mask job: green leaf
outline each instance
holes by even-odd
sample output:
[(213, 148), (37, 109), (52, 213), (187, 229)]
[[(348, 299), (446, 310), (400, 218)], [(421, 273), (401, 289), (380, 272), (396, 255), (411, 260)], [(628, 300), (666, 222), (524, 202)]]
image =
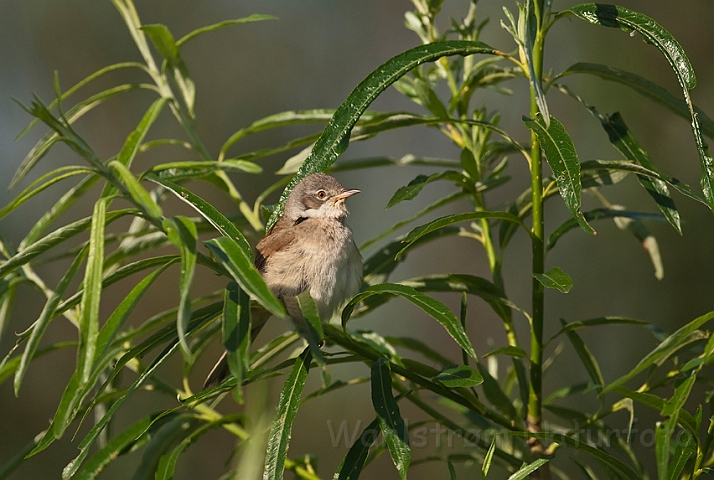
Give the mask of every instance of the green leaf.
[(154, 101), (146, 112), (135, 130), (129, 134), (122, 148), (117, 156), (116, 161), (129, 169), (149, 129), (158, 117), (168, 100), (167, 98), (160, 98)]
[(516, 472), (510, 476), (509, 476), (508, 480), (522, 480), (530, 476), (534, 472), (536, 471), (550, 460), (550, 458), (540, 458), (530, 463), (525, 465)]
[[(296, 297), (289, 297), (283, 299), (292, 320), (297, 330), (307, 341), (312, 352), (313, 358), (318, 365), (324, 366), (326, 361), (320, 349), (320, 343), (324, 337), (323, 327), (317, 306), (308, 289)], [(297, 302), (295, 310), (291, 308), (292, 302)]]
[[(178, 259), (175, 257), (170, 259), (153, 272), (136, 284), (129, 293), (123, 298), (121, 302), (103, 325), (99, 332), (97, 342), (97, 356), (106, 354), (105, 351), (111, 343), (119, 330), (124, 324), (143, 296), (156, 279), (170, 266)], [(107, 281), (106, 277), (101, 285), (105, 286)]]
[(533, 277), (539, 281), (544, 287), (558, 290), (562, 293), (568, 293), (571, 289), (573, 285), (572, 280), (567, 273), (566, 273), (558, 267), (554, 267), (545, 273), (534, 273)]
[(226, 267), (235, 281), (254, 299), (274, 315), (282, 318), (286, 315), (285, 308), (269, 288), (253, 264), (252, 260), (234, 240), (228, 237), (221, 237), (204, 242), (216, 257), (219, 262)]
[(192, 361), (193, 355), (187, 342), (186, 335), (191, 314), (191, 300), (190, 289), (195, 269), (198, 244), (196, 225), (188, 218), (181, 216), (164, 219), (163, 226), (170, 241), (180, 250), (181, 266), (181, 271), (179, 284), (180, 292), (179, 308), (177, 318), (177, 326), (178, 336), (184, 358), (188, 362)]
[[(605, 382), (598, 364), (597, 361), (578, 334), (573, 329), (565, 332), (574, 348), (594, 384), (600, 389), (605, 385)], [(562, 326), (565, 328), (568, 324), (562, 319), (560, 319)]]
[(35, 355), (38, 346), (54, 314), (59, 303), (67, 288), (79, 269), (87, 253), (87, 248), (80, 251), (59, 282), (53, 293), (46, 303), (39, 317), (32, 327), (32, 332), (26, 346), (14, 379), (14, 387), (15, 395), (18, 396), (21, 384), (31, 361)]
[(80, 480), (92, 480), (98, 477), (106, 466), (120, 455), (124, 453), (135, 443), (138, 438), (146, 432), (153, 422), (152, 416), (146, 416), (132, 424), (113, 438), (102, 448), (88, 460), (86, 464), (77, 472), (73, 479)]
[(309, 346), (296, 358), (292, 370), (282, 388), (276, 414), (269, 433), (263, 477), (264, 480), (282, 480), (285, 462), (290, 441), (292, 425), (300, 405), (300, 399), (310, 367), (311, 355)]
[(442, 370), (435, 378), (441, 383), (449, 388), (468, 387), (473, 387), (479, 385), (484, 382), (484, 378), (473, 368), (467, 365), (460, 365), (454, 366), (452, 365)]
[(458, 185), (465, 186), (467, 180), (462, 173), (454, 171), (446, 171), (427, 176), (425, 175), (419, 175), (406, 186), (399, 188), (391, 198), (386, 208), (388, 209), (406, 200), (411, 200), (415, 198), (426, 185), (435, 181), (443, 180), (452, 181)]
[(277, 18), (270, 15), (253, 14), (243, 18), (224, 21), (197, 29), (184, 36), (174, 43), (180, 48), (184, 44), (201, 34), (220, 29), (229, 26), (266, 20), (277, 20)]
[(402, 243), (406, 244), (396, 255), (397, 257), (401, 255), (420, 238), (427, 234), (455, 223), (480, 219), (485, 219), (492, 218), (516, 224), (522, 227), (527, 231), (529, 231), (522, 221), (512, 214), (506, 212), (492, 211), (482, 211), (478, 212), (473, 212), (450, 215), (438, 218), (424, 225), (415, 228), (405, 237)]
[[(171, 341), (154, 359), (130, 386), (124, 391), (123, 395), (114, 401), (106, 413), (94, 426), (79, 445), (80, 453), (65, 468), (62, 473), (62, 480), (68, 480), (74, 476), (89, 453), (90, 449), (98, 436), (129, 397), (134, 393), (179, 349), (178, 339), (174, 336)], [(128, 351), (118, 362), (112, 375), (106, 382), (110, 382), (119, 370), (129, 361), (137, 356), (143, 354), (158, 343), (167, 339), (175, 332), (175, 326), (170, 325), (162, 331), (158, 332), (150, 337), (140, 345)], [(189, 331), (189, 337), (215, 318), (220, 312), (220, 304), (207, 307), (196, 312)]]
[[(638, 93), (664, 106), (675, 114), (687, 120), (691, 120), (689, 108), (685, 101), (677, 97), (661, 86), (639, 75), (610, 66), (590, 63), (577, 63), (555, 76), (554, 81), (562, 77), (573, 74), (587, 74), (594, 75), (604, 80), (616, 82), (629, 87)], [(714, 139), (714, 122), (702, 110), (695, 106), (694, 110), (700, 120), (702, 132), (709, 137)]]
[(484, 457), (481, 470), (484, 478), (488, 475), (493, 458), (496, 446), (497, 437), (498, 436), (494, 435), (490, 445)]
[(203, 177), (217, 171), (222, 171), (252, 173), (257, 174), (263, 171), (262, 167), (252, 162), (241, 160), (228, 159), (220, 162), (214, 161), (194, 161), (172, 162), (157, 165), (145, 174), (154, 173), (157, 177), (174, 182)]
[(696, 112), (692, 103), (689, 91), (696, 86), (696, 78), (690, 62), (682, 47), (670, 33), (650, 17), (618, 6), (589, 3), (574, 7), (569, 11), (582, 19), (594, 24), (618, 28), (628, 31), (635, 31), (643, 36), (646, 42), (656, 46), (665, 57), (674, 71), (682, 89), (692, 122), (692, 128), (700, 159), (701, 169), (701, 184), (704, 195), (711, 209), (714, 210), (714, 161), (708, 152), (708, 147), (702, 136), (699, 116)]
[(373, 406), (379, 420), (380, 427), (394, 464), (397, 469), (402, 480), (406, 479), (407, 471), (411, 458), (408, 435), (408, 430), (404, 421), (401, 416), (397, 402), (392, 393), (392, 383), (389, 362), (383, 358), (379, 358), (372, 363), (371, 372), (371, 394)]
[(238, 228), (227, 218), (210, 204), (198, 196), (186, 189), (172, 182), (160, 178), (154, 175), (148, 175), (147, 179), (157, 184), (164, 186), (178, 198), (194, 209), (210, 223), (220, 233), (224, 236), (234, 240), (248, 258), (252, 254), (250, 245)]
[(162, 217), (163, 212), (156, 202), (152, 199), (150, 194), (143, 188), (127, 167), (115, 160), (108, 163), (109, 167), (119, 174), (133, 201), (149, 215), (157, 220)]
[(267, 224), (268, 231), (282, 214), (287, 197), (294, 186), (303, 178), (313, 173), (325, 171), (348, 146), (350, 133), (359, 118), (370, 104), (388, 87), (407, 73), (419, 65), (446, 56), (456, 55), (495, 54), (493, 49), (480, 42), (456, 41), (440, 41), (414, 48), (394, 57), (378, 68), (365, 78), (338, 108), (315, 145), (310, 156), (303, 164), (298, 172), (283, 193), (277, 206)]
[(696, 449), (696, 441), (694, 436), (686, 432), (683, 436), (686, 440), (677, 442), (674, 455), (668, 469), (669, 480), (675, 480), (679, 479), (681, 474), (685, 467), (688, 461), (694, 453)]
[[(138, 85), (127, 84), (114, 87), (96, 94), (81, 102), (65, 113), (65, 118), (69, 124), (71, 124), (88, 112), (108, 99), (125, 92), (140, 89), (153, 89), (152, 86), (142, 84)], [(60, 140), (60, 135), (57, 131), (53, 130), (43, 136), (33, 147), (24, 158), (17, 170), (10, 184), (10, 188), (14, 188), (44, 156), (55, 143)], [(32, 126), (41, 120), (36, 118), (29, 124)], [(50, 109), (55, 103), (50, 104)], [(68, 91), (65, 96), (70, 92)]]
[[(6, 275), (32, 260), (32, 259), (63, 242), (88, 229), (92, 224), (92, 217), (87, 217), (59, 228), (41, 239), (31, 244), (0, 265), (0, 278)], [(108, 212), (106, 215), (105, 226), (120, 218), (128, 214), (134, 214), (138, 212), (134, 209), (125, 209)]]
[(384, 283), (371, 286), (371, 287), (351, 299), (342, 312), (342, 325), (345, 326), (356, 305), (361, 301), (373, 295), (380, 294), (385, 294), (391, 296), (399, 296), (411, 302), (420, 308), (439, 322), (459, 345), (464, 350), (473, 358), (477, 359), (476, 354), (466, 333), (458, 318), (442, 303), (417, 291), (412, 287), (396, 284)]
[(380, 419), (376, 418), (359, 435), (343, 459), (333, 477), (334, 480), (358, 480), (366, 460), (369, 453), (369, 449), (376, 439), (380, 432)]
[(249, 296), (241, 289), (237, 283), (232, 281), (228, 285), (225, 290), (223, 317), (223, 345), (226, 350), (229, 369), (237, 381), (237, 386), (234, 391), (238, 401), (242, 404), (242, 383), (249, 370), (249, 348), (251, 340), (251, 317)]
[(544, 119), (545, 128), (549, 130), (551, 120), (540, 77), (536, 69), (533, 49), (538, 31), (538, 20), (535, 13), (534, 0), (526, 0), (525, 5), (525, 12), (520, 13), (525, 15), (525, 26), (523, 52), (525, 53), (528, 69), (529, 82), (532, 90), (535, 94), (535, 98), (541, 118)]
[(396, 347), (402, 347), (419, 353), (423, 355), (427, 358), (442, 365), (452, 364), (453, 362), (423, 342), (412, 338), (404, 337), (393, 337), (389, 336), (384, 338), (388, 343)]
[(495, 355), (506, 355), (510, 356), (514, 358), (528, 358), (528, 354), (521, 348), (516, 346), (506, 346), (487, 353), (488, 354), (483, 355), (484, 358)]
[(83, 285), (83, 292), (80, 307), (79, 332), (79, 342), (76, 371), (80, 385), (85, 385), (88, 381), (91, 373), (96, 352), (96, 345), (99, 327), (99, 307), (102, 289), (102, 282), (104, 251), (104, 235), (107, 201), (102, 199), (95, 203), (91, 226), (89, 247)]
[(647, 322), (624, 317), (608, 316), (586, 320), (567, 323), (561, 330), (550, 338), (547, 343), (549, 343), (556, 338), (565, 333), (582, 328), (593, 326), (622, 324), (639, 325), (644, 326), (650, 324)]
[(546, 159), (555, 176), (560, 194), (572, 215), (584, 231), (594, 234), (595, 232), (584, 217), (581, 211), (581, 188), (580, 163), (573, 143), (564, 126), (555, 118), (551, 117), (550, 126), (546, 126), (543, 117), (539, 116), (534, 120), (523, 117), (526, 126), (535, 132), (543, 148)]
[(714, 311), (701, 316), (690, 322), (676, 331), (668, 337), (638, 363), (636, 367), (607, 386), (605, 391), (609, 391), (621, 386), (626, 382), (647, 368), (661, 359), (666, 358), (673, 352), (677, 350), (682, 343), (686, 342), (689, 337), (702, 326), (714, 318)]
[[(622, 218), (640, 220), (662, 221), (666, 220), (662, 215), (650, 213), (602, 208), (587, 211), (583, 215), (587, 222), (610, 218)], [(549, 237), (546, 246), (547, 251), (552, 249), (563, 235), (578, 226), (577, 220), (573, 219), (569, 219), (554, 231)]]
[[(664, 410), (665, 404), (665, 400), (658, 396), (650, 393), (633, 391), (621, 386), (613, 387), (612, 391), (621, 395), (626, 398), (631, 399), (660, 413)], [(677, 421), (685, 428), (696, 435), (698, 431), (694, 417), (684, 409), (681, 409), (678, 415)]]
[[(58, 182), (76, 175), (87, 174), (96, 174), (95, 170), (87, 167), (79, 166), (69, 166), (56, 169), (42, 176), (26, 188), (16, 197), (12, 200), (0, 210), (0, 219), (13, 211), (22, 204), (36, 195)], [(52, 176), (56, 176), (35, 189), (38, 184)]]

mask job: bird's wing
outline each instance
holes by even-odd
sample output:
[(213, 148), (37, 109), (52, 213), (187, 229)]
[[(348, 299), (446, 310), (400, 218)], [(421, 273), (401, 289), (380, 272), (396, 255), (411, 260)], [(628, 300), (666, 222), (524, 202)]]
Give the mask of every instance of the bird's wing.
[(279, 228), (278, 225), (272, 231), (258, 243), (256, 247), (255, 266), (261, 272), (267, 260), (271, 255), (284, 249), (293, 243), (297, 237), (297, 229), (293, 228)]

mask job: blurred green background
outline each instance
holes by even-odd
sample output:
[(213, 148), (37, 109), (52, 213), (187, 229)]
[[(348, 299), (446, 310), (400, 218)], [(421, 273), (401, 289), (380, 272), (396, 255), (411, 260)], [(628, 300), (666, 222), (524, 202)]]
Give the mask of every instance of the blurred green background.
[[(418, 44), (418, 37), (403, 27), (404, 12), (412, 7), (409, 1), (360, 0), (318, 1), (137, 0), (142, 22), (166, 24), (177, 38), (198, 27), (255, 13), (275, 15), (279, 20), (231, 27), (202, 36), (181, 50), (197, 87), (197, 129), (213, 154), (232, 133), (258, 119), (280, 111), (337, 107), (364, 77), (387, 59)], [(647, 254), (635, 239), (610, 222), (597, 223), (598, 236), (591, 237), (578, 230), (563, 238), (547, 259), (547, 268), (557, 265), (570, 274), (576, 285), (568, 295), (547, 292), (546, 339), (558, 329), (560, 317), (571, 322), (610, 314), (647, 320), (667, 332), (714, 308), (714, 217), (705, 207), (675, 194), (683, 221), (683, 238), (664, 222), (649, 225), (659, 242), (665, 269), (665, 279), (656, 281)], [(41, 125), (20, 140), (14, 138), (31, 119), (13, 100), (29, 103), (34, 92), (48, 104), (53, 98), (52, 76), (56, 70), (64, 90), (105, 65), (140, 58), (118, 13), (108, 0), (0, 1), (0, 204), (5, 204), (40, 173), (79, 161), (64, 145), (54, 148), (17, 190), (5, 191), (24, 155), (46, 130)], [(620, 86), (589, 77), (568, 77), (564, 82), (602, 112), (619, 111), (660, 169), (692, 185), (699, 186), (699, 162), (688, 122)], [(576, 20), (560, 21), (547, 37), (545, 67), (560, 71), (579, 61), (608, 64), (646, 76), (681, 96), (674, 74), (657, 49), (620, 31), (595, 27)], [(0, 466), (47, 426), (75, 363), (73, 352), (63, 351), (33, 361), (18, 400), (8, 380), (0, 386)], [(345, 419), (350, 432), (374, 419), (367, 383), (310, 401), (298, 413), (289, 455), (318, 454), (320, 476), (328, 479), (347, 450), (344, 441), (334, 447), (331, 436)], [(345, 187), (361, 189), (363, 193), (349, 201), (352, 225), (358, 245), (451, 190), (445, 184), (429, 185), (417, 199), (384, 211), (392, 192), (428, 169), (407, 167), (336, 174)], [(714, 4), (709, 0), (679, 2), (622, 0), (621, 5), (653, 16), (678, 39), (688, 54), (698, 76), (698, 85), (692, 94), (696, 105), (714, 116), (714, 36), (710, 27)], [(110, 100), (81, 119), (75, 126), (103, 159), (116, 154), (152, 99), (145, 91)], [(441, 272), (488, 275), (487, 261), (478, 243), (460, 237), (415, 250), (391, 279)], [(369, 317), (352, 321), (351, 328), (373, 329), (383, 335), (411, 335), (429, 343), (456, 362), (461, 352), (437, 323), (398, 299)], [(600, 328), (582, 334), (608, 381), (630, 369), (656, 342), (644, 329), (632, 327)], [(436, 129), (420, 128), (388, 132), (351, 146), (341, 158), (416, 155), (458, 159), (458, 152)], [(548, 96), (551, 112), (567, 126), (582, 160), (619, 158), (600, 127), (580, 104), (553, 91)], [(179, 462), (177, 479), (219, 478), (236, 442), (226, 432), (214, 431), (189, 448)], [(506, 84), (515, 94), (478, 93), (471, 106), (501, 110), (503, 126), (524, 141), (528, 136), (520, 117), (528, 112), (526, 80), (516, 79)], [(530, 246), (523, 234), (515, 239), (505, 260), (504, 271), (509, 298), (528, 309), (530, 302)], [(11, 478), (26, 480), (59, 478), (62, 467), (78, 452), (70, 434), (21, 467)], [(60, 183), (0, 222), (0, 236), (15, 246), (63, 190)], [(0, 336), (0, 354), (5, 355), (18, 333), (36, 319), (44, 303), (38, 293), (22, 285), (11, 317)], [(505, 342), (502, 327), (485, 304), (471, 301), (469, 333), (480, 356)], [(546, 392), (585, 380), (587, 375), (568, 344), (544, 380)], [(514, 8), (512, 1), (481, 1), (477, 16), (492, 18), (481, 40), (505, 51), (513, 49), (512, 39), (499, 27), (502, 5)], [(176, 304), (178, 267), (174, 275), (152, 289), (134, 314), (134, 322)], [(236, 154), (281, 144), (315, 130), (315, 126), (275, 130), (244, 139), (230, 151)], [(524, 159), (513, 156), (508, 169), (513, 181), (489, 197), (490, 207), (501, 208), (530, 183)], [(266, 175), (234, 178), (244, 197), (250, 200), (277, 179), (273, 174), (294, 151), (262, 161)], [(605, 192), (611, 202), (648, 211), (657, 209), (633, 177)], [(114, 432), (141, 412), (170, 407), (170, 401), (151, 393), (140, 393), (124, 408)], [(464, 450), (461, 439), (438, 443), (432, 433), (423, 448), (413, 448), (412, 460)], [(70, 104), (116, 84), (138, 80), (132, 73), (114, 72), (72, 96)], [(190, 159), (183, 150), (159, 149), (138, 157), (134, 167), (142, 170), (155, 163)], [(391, 88), (371, 106), (375, 111), (420, 110)], [(136, 454), (112, 464), (101, 478), (125, 480), (141, 457)], [(562, 201), (553, 198), (546, 207), (547, 234), (569, 217)], [(386, 454), (362, 474), (365, 479), (399, 478)], [(468, 1), (446, 0), (441, 13), (441, 29), (466, 12)], [(443, 462), (410, 468), (411, 479), (447, 478)], [(75, 329), (61, 318), (53, 323), (44, 342), (75, 338)], [(199, 269), (194, 294), (206, 293), (222, 287), (222, 280)], [(164, 138), (179, 131), (166, 110), (150, 133), (151, 138)], [(225, 198), (199, 184), (190, 186), (227, 213), (234, 208)], [(118, 285), (103, 296), (102, 311), (105, 316), (130, 286)], [(192, 387), (196, 390), (219, 351), (218, 344), (201, 361)], [(57, 262), (38, 269), (50, 286), (55, 284), (67, 263)], [(367, 366), (335, 367), (334, 377), (368, 376)], [(596, 410), (598, 402), (591, 396), (575, 396), (563, 405)], [(159, 375), (171, 382), (180, 382), (179, 358)], [(258, 339), (264, 341), (287, 327), (277, 320)], [(68, 213), (65, 222), (91, 213), (90, 203)], [(424, 418), (407, 404), (401, 414), (412, 423)], [(275, 405), (281, 381), (270, 383), (268, 404)], [(562, 10), (577, 2), (555, 0), (553, 9)], [(320, 386), (317, 373), (307, 384), (306, 393)], [(527, 339), (525, 319), (518, 320), (520, 339)], [(166, 213), (190, 213), (172, 202)], [(458, 297), (438, 297), (457, 310)], [(599, 206), (595, 200), (584, 194), (585, 209)], [(221, 406), (226, 412), (240, 408), (227, 399)], [(637, 414), (641, 428), (654, 418)], [(450, 210), (469, 209), (467, 204), (456, 204)], [(477, 475), (478, 465), (463, 468)]]

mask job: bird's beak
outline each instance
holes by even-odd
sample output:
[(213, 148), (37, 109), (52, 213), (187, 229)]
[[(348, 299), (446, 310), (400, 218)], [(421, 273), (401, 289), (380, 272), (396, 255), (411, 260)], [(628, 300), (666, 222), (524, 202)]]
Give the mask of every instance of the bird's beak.
[(348, 198), (356, 194), (360, 193), (360, 190), (354, 189), (352, 190), (345, 190), (339, 194), (334, 197), (333, 197), (335, 201), (343, 201)]

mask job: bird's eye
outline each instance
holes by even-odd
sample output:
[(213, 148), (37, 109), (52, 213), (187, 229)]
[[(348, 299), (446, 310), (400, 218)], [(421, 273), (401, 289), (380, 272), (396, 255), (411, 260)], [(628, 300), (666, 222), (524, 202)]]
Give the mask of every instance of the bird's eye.
[(327, 193), (323, 190), (319, 190), (316, 195), (320, 199), (325, 199), (327, 195)]

